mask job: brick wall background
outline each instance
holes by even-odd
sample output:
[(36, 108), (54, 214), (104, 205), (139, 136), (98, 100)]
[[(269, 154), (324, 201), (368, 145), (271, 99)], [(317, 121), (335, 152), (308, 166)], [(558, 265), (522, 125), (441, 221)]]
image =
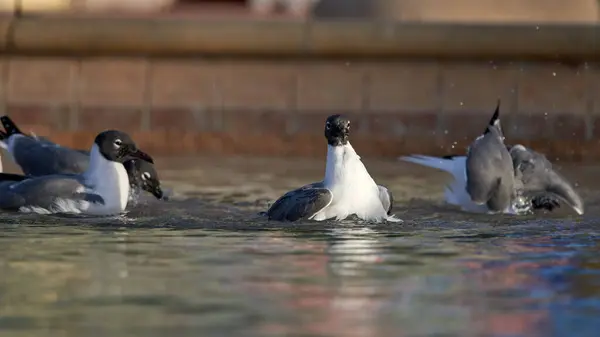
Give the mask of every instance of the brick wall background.
[(413, 60), (361, 61), (331, 60), (191, 59), (5, 57), (1, 60), (0, 109), (15, 119), (23, 128), (70, 146), (87, 149), (98, 131), (109, 128), (121, 129), (131, 133), (142, 147), (157, 155), (239, 154), (316, 156), (324, 154), (323, 122), (332, 113), (345, 113), (353, 122), (352, 144), (365, 156), (395, 156), (410, 153), (442, 154), (463, 153), (466, 145), (482, 132), (499, 97), (502, 103), (503, 123), (508, 143), (522, 142), (555, 157), (573, 160), (600, 158), (600, 64), (568, 65), (550, 62), (502, 62)]

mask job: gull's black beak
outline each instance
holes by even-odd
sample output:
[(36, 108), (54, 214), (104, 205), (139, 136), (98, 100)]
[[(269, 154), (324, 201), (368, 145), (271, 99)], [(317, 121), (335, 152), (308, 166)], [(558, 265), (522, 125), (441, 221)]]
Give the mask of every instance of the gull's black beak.
[(140, 150), (135, 147), (132, 147), (128, 148), (127, 153), (125, 157), (129, 157), (141, 159), (145, 161), (153, 164), (154, 162), (152, 157), (148, 154)]
[(157, 185), (152, 191), (151, 193), (158, 199), (162, 199), (164, 194), (163, 193), (162, 189)]
[(154, 179), (149, 179), (145, 181), (141, 187), (144, 190), (149, 193), (150, 193), (158, 199), (163, 199), (164, 195), (163, 191), (160, 186), (160, 182), (158, 180)]

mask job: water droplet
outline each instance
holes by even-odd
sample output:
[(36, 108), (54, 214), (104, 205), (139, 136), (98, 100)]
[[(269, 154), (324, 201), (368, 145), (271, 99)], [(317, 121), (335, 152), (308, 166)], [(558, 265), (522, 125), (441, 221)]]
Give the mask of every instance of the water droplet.
[(536, 30), (539, 30), (541, 28), (538, 26), (536, 26)]
[(448, 135), (447, 134), (450, 132), (448, 130), (444, 130), (444, 134)]
[(554, 72), (551, 74), (555, 77), (557, 75), (556, 72)]
[(462, 102), (460, 102), (460, 106), (463, 106), (465, 104)]

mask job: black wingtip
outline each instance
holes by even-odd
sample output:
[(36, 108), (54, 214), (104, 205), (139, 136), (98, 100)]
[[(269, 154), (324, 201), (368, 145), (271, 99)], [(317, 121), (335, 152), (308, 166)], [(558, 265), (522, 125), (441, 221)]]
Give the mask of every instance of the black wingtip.
[(3, 141), (7, 139), (8, 137), (8, 136), (5, 132), (0, 130), (0, 141)]
[(487, 126), (485, 132), (484, 130), (484, 135), (488, 133), (490, 131), (490, 127), (499, 127), (499, 119), (500, 109), (499, 111), (500, 105), (500, 99), (498, 99), (496, 108), (492, 117), (489, 122), (488, 126)]
[(11, 118), (6, 115), (0, 117), (0, 121), (2, 124), (6, 132), (6, 136), (9, 137), (16, 134), (23, 134), (21, 131), (12, 120)]
[(490, 121), (489, 125), (492, 126), (496, 125), (499, 119), (500, 109), (499, 111), (500, 105), (500, 99), (498, 99), (496, 108), (495, 109), (494, 113)]

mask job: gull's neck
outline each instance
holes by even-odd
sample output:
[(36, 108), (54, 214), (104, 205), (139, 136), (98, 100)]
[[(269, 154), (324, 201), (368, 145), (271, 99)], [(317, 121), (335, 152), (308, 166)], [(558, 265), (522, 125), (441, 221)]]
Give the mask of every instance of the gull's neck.
[(360, 161), (360, 157), (355, 151), (349, 141), (347, 144), (335, 146), (328, 145), (326, 166), (325, 173), (324, 184), (327, 186), (331, 186), (339, 183), (346, 179), (353, 163), (356, 161)]
[(88, 169), (84, 174), (84, 178), (87, 184), (93, 191), (104, 199), (106, 208), (117, 208), (121, 211), (125, 209), (128, 201), (130, 188), (128, 176), (123, 164), (108, 160), (101, 154), (99, 149), (95, 143), (90, 150), (90, 161)]

